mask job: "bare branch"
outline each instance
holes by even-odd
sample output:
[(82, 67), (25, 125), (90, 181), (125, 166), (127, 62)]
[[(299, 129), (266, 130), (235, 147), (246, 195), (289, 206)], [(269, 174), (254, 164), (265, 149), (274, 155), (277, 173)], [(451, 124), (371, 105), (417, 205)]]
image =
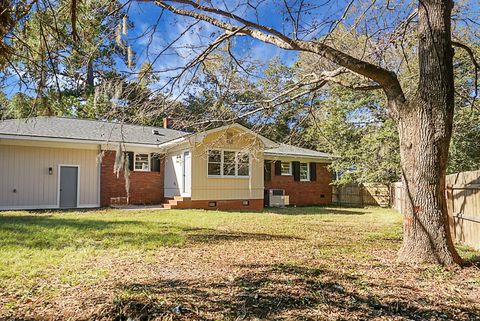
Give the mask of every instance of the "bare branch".
[(476, 59), (473, 51), (470, 47), (466, 45), (456, 41), (452, 41), (452, 46), (455, 46), (460, 48), (466, 51), (470, 57), (474, 66), (475, 72), (474, 70), (475, 76), (475, 80), (474, 84), (475, 89), (475, 93), (472, 104), (472, 106), (475, 100), (478, 95), (478, 73), (480, 69), (480, 65)]
[[(399, 103), (403, 103), (405, 99), (403, 91), (395, 73), (378, 66), (365, 61), (360, 60), (320, 42), (295, 40), (288, 37), (276, 30), (244, 19), (233, 14), (219, 9), (201, 5), (195, 2), (187, 0), (158, 0), (154, 2), (161, 7), (176, 14), (190, 17), (201, 20), (228, 31), (234, 32), (241, 28), (243, 29), (237, 35), (247, 35), (264, 42), (275, 45), (282, 49), (304, 51), (314, 53), (352, 71), (368, 78), (378, 83), (385, 92), (389, 100)], [(171, 2), (189, 5), (198, 10), (215, 14), (234, 20), (243, 24), (242, 28), (229, 23), (224, 22), (211, 16), (196, 12), (171, 6), (166, 2)]]

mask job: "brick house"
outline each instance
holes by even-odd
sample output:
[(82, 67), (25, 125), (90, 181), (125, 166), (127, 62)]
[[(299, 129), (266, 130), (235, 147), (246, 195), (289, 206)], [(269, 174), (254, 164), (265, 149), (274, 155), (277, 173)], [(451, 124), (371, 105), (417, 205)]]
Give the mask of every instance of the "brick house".
[[(23, 209), (88, 208), (128, 204), (162, 204), (166, 208), (191, 208), (260, 210), (276, 196), (291, 205), (314, 205), (331, 203), (332, 194), (330, 174), (327, 167), (332, 162), (332, 155), (284, 144), (278, 144), (238, 124), (234, 124), (198, 133), (190, 133), (170, 129), (109, 122), (56, 117), (38, 117), (25, 120), (6, 120), (0, 122), (0, 210)], [(125, 168), (115, 169), (119, 164), (123, 164)]]

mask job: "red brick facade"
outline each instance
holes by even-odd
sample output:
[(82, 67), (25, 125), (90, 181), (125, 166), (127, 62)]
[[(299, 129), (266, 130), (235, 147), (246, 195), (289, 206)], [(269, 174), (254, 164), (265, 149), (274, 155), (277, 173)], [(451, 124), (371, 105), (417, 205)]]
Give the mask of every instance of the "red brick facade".
[[(237, 200), (192, 200), (189, 198), (184, 198), (182, 197), (180, 201), (170, 200), (166, 208), (185, 209), (195, 209), (218, 210), (238, 210), (259, 211), (263, 209), (264, 205), (264, 199)], [(248, 205), (244, 205), (243, 201), (248, 201)]]
[(252, 199), (247, 201), (250, 203), (247, 205), (243, 205), (243, 200), (222, 200), (216, 201), (216, 207), (210, 207), (209, 204), (212, 201), (191, 201), (191, 208), (202, 209), (207, 209), (230, 210), (240, 210), (259, 211), (263, 209), (264, 205), (264, 199)]
[(293, 175), (285, 176), (275, 175), (274, 163), (266, 162), (264, 166), (271, 165), (271, 181), (265, 181), (265, 189), (285, 189), (285, 194), (289, 196), (290, 205), (296, 205), (300, 206), (307, 205), (323, 205), (330, 204), (332, 201), (331, 173), (327, 168), (328, 164), (316, 163), (316, 181), (295, 181)]
[[(162, 204), (164, 201), (164, 165), (162, 158), (160, 165), (160, 172), (142, 172), (130, 171), (130, 194), (129, 203), (142, 205), (145, 204)], [(123, 170), (118, 177), (113, 172), (115, 157), (115, 151), (105, 151), (101, 167), (101, 206), (108, 206), (114, 203), (125, 203), (126, 197), (125, 183)]]

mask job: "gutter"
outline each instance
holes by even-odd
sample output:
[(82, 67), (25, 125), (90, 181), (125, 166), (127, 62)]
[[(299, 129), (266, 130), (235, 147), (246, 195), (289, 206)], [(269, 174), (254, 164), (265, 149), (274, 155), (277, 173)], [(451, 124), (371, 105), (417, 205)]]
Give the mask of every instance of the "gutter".
[(341, 158), (338, 156), (329, 156), (331, 157), (323, 156), (306, 155), (292, 154), (284, 154), (274, 153), (264, 152), (264, 156), (277, 157), (283, 157), (302, 158), (310, 158), (322, 160), (332, 161), (335, 159)]
[(0, 139), (9, 139), (26, 140), (41, 141), (60, 142), (69, 143), (92, 144), (98, 144), (102, 145), (109, 144), (115, 144), (122, 143), (129, 146), (142, 147), (157, 148), (161, 147), (165, 143), (153, 144), (149, 144), (133, 143), (118, 141), (93, 140), (87, 139), (63, 138), (58, 138), (47, 136), (30, 136), (26, 135), (6, 134), (0, 134)]

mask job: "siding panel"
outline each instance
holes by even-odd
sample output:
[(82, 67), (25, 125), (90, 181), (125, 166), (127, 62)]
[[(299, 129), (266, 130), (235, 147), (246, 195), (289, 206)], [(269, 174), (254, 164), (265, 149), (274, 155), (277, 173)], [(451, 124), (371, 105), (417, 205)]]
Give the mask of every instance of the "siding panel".
[[(263, 177), (264, 173), (263, 164), (263, 144), (251, 134), (235, 130), (228, 129), (228, 130), (213, 133), (204, 138), (202, 142), (192, 146), (192, 200), (230, 200), (253, 199), (263, 199), (264, 181)], [(250, 178), (216, 178), (208, 177), (207, 172), (207, 151), (210, 149), (225, 149), (243, 151), (250, 151)], [(234, 141), (229, 143), (226, 138), (229, 131), (231, 133), (228, 139)]]
[[(48, 147), (38, 147), (0, 144), (0, 208), (52, 208), (57, 207), (58, 179), (58, 164), (75, 165), (80, 165), (79, 178), (80, 182), (79, 199), (79, 207), (86, 206), (98, 206), (98, 187), (97, 183), (98, 177), (96, 159), (97, 151), (92, 149), (75, 149)], [(47, 174), (50, 166), (53, 170), (53, 175)], [(16, 189), (16, 194), (12, 191)]]

